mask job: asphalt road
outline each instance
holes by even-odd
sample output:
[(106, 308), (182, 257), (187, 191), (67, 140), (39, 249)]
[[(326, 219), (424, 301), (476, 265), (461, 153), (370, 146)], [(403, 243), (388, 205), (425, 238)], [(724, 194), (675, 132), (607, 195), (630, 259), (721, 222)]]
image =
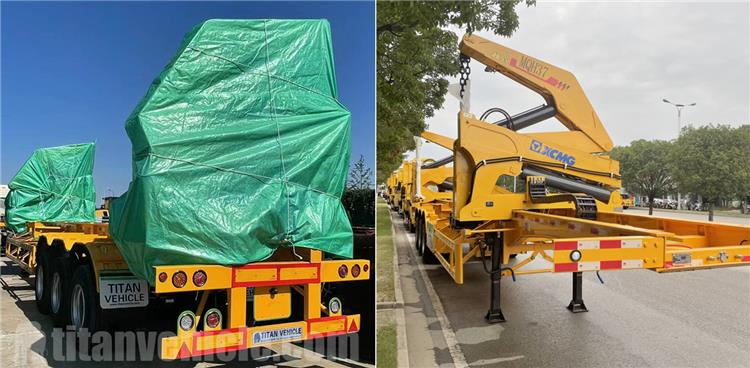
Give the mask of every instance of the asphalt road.
[[(666, 211), (654, 210), (654, 216), (673, 218), (677, 218), (702, 221), (707, 221), (708, 217), (707, 212), (694, 212), (690, 213), (671, 211)], [(745, 225), (750, 226), (750, 215), (744, 216), (715, 216), (715, 221), (724, 223)], [(648, 208), (632, 208), (624, 211), (626, 212), (624, 213), (640, 215), (648, 215)]]
[[(440, 266), (422, 265), (413, 250), (413, 236), (406, 233), (401, 222), (394, 216), (400, 268), (409, 272), (401, 275), (407, 319), (409, 358), (412, 366), (453, 366), (456, 356), (450, 353), (448, 339), (455, 337), (461, 358), (471, 366), (506, 367), (750, 367), (750, 267), (741, 267), (660, 274), (645, 270), (601, 272), (605, 284), (600, 284), (593, 272), (584, 275), (583, 298), (590, 312), (574, 314), (565, 309), (571, 298), (572, 281), (570, 275), (546, 274), (520, 276), (515, 284), (509, 277), (502, 280), (502, 307), (507, 323), (487, 325), (484, 318), (489, 302), (489, 280), (480, 263), (469, 263), (465, 269), (465, 283), (458, 286)], [(434, 289), (447, 322), (442, 324), (433, 304), (429, 306), (428, 288)], [(720, 222), (736, 222), (746, 220), (735, 218), (716, 218)], [(411, 331), (421, 324), (427, 327), (426, 333)], [(448, 324), (451, 331), (440, 331)], [(420, 268), (425, 272), (412, 272)]]

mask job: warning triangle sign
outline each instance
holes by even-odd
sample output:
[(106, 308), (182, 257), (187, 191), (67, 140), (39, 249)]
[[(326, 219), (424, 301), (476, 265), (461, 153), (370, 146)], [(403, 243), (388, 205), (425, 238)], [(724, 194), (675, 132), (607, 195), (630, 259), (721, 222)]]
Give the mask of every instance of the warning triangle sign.
[(348, 330), (348, 332), (354, 332), (358, 331), (358, 327), (356, 323), (356, 320), (352, 320), (352, 322)]
[(180, 359), (187, 358), (191, 356), (191, 353), (186, 344), (184, 341), (178, 353), (177, 358)]

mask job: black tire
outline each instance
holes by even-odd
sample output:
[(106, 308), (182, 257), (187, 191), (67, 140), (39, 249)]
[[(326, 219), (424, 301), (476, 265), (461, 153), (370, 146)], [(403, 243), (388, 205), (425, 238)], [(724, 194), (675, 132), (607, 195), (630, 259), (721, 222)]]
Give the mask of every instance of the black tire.
[(422, 259), (424, 264), (434, 264), (439, 263), (439, 261), (433, 253), (431, 249), (427, 246), (427, 240), (426, 227), (425, 225), (423, 232), (423, 240), (424, 240), (422, 244)]
[(421, 226), (420, 215), (419, 212), (416, 216), (416, 230), (415, 243), (415, 247), (419, 255), (420, 254), (421, 256), (421, 242), (422, 238), (421, 235)]
[(426, 220), (423, 214), (420, 218), (420, 230), (419, 237), (421, 238), (420, 245), (419, 254), (421, 255), (424, 251), (426, 247), (427, 238), (426, 231)]
[(51, 306), (50, 301), (50, 269), (46, 257), (39, 254), (36, 257), (35, 278), (35, 300), (38, 311), (43, 314), (49, 314)]
[(95, 275), (90, 265), (86, 264), (78, 267), (74, 273), (70, 285), (70, 290), (68, 303), (69, 307), (69, 319), (76, 331), (82, 328), (87, 328), (90, 334), (103, 329), (103, 311), (100, 306), (99, 299), (99, 295), (96, 290)]
[(69, 290), (70, 278), (68, 270), (67, 262), (64, 256), (60, 256), (51, 261), (51, 275), (49, 287), (50, 291), (50, 312), (55, 327), (62, 327), (67, 325), (69, 321)]

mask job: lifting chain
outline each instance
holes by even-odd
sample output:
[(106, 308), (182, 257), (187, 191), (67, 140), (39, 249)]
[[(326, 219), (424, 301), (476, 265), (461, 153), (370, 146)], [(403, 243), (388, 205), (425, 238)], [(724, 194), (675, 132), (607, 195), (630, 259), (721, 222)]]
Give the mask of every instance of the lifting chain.
[(470, 75), (471, 71), (469, 63), (470, 61), (469, 57), (463, 54), (460, 54), (460, 78), (459, 82), (460, 86), (460, 98), (463, 99), (464, 95), (465, 87)]

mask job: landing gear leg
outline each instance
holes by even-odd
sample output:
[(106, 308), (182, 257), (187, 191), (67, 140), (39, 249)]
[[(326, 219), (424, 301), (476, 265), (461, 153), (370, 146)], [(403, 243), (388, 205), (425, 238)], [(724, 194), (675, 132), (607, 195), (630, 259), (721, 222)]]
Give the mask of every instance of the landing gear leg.
[(582, 290), (583, 272), (572, 272), (573, 282), (573, 294), (572, 299), (570, 303), (567, 307), (572, 313), (589, 312), (585, 305), (582, 298)]
[(491, 272), (490, 276), (491, 284), (490, 307), (485, 317), (488, 323), (494, 323), (505, 322), (506, 320), (501, 310), (501, 270), (503, 255), (503, 238), (502, 233), (488, 233), (486, 236), (486, 242), (488, 246), (491, 246)]

